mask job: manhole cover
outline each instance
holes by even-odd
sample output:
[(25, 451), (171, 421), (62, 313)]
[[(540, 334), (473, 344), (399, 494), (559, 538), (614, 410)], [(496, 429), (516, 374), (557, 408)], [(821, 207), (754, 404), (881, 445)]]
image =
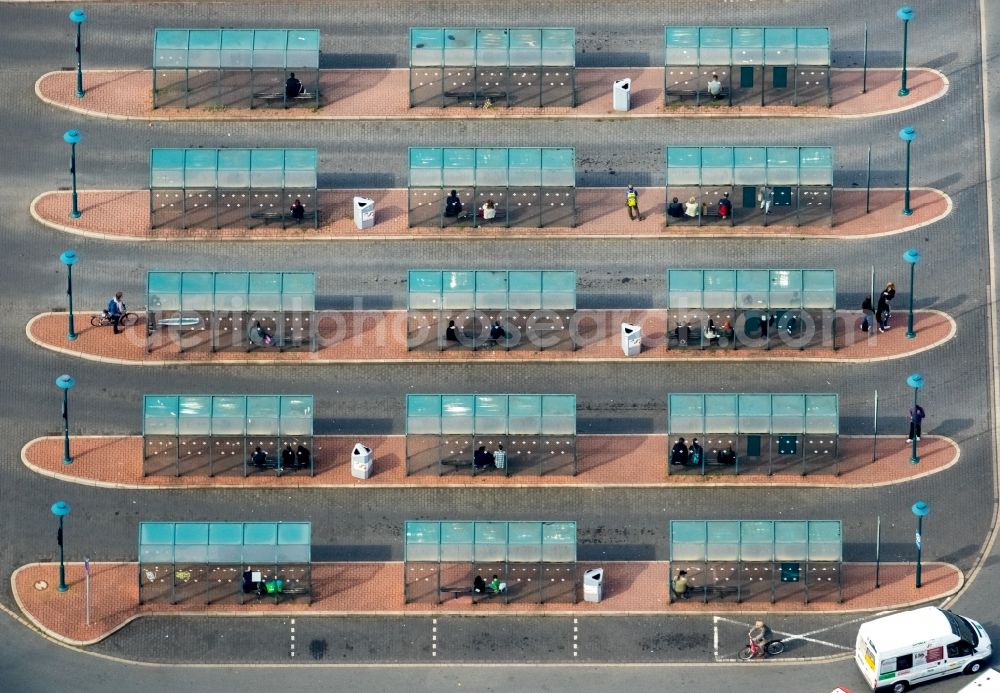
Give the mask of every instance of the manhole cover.
[(39, 591), (47, 589), (48, 585), (47, 581), (43, 580), (39, 580), (34, 583), (34, 588)]

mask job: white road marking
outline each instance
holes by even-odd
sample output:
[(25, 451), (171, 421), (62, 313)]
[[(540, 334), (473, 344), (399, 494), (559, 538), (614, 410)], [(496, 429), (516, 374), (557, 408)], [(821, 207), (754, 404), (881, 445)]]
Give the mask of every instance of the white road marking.
[(433, 617), (432, 622), (432, 657), (437, 657), (437, 619)]
[[(827, 631), (842, 625), (847, 625), (850, 623), (866, 620), (869, 616), (865, 616), (852, 621), (837, 624), (803, 634), (793, 634), (777, 630), (773, 630), (774, 633), (786, 636), (781, 639), (786, 643), (797, 640), (818, 644), (844, 651), (852, 651), (853, 648), (809, 637), (811, 635)], [(721, 617), (714, 617), (716, 624), (720, 621), (742, 626), (749, 629), (750, 625), (746, 623)], [(717, 626), (716, 628), (716, 637), (717, 635)]]
[(713, 639), (714, 657), (717, 661), (719, 658), (719, 640), (718, 623), (721, 617), (715, 616), (713, 619)]

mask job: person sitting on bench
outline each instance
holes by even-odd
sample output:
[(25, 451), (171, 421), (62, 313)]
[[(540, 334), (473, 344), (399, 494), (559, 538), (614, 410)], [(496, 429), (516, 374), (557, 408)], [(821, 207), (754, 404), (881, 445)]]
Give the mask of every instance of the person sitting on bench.
[(505, 592), (507, 588), (507, 584), (499, 579), (498, 575), (494, 574), (491, 581), (489, 585), (489, 589), (491, 593), (496, 594), (500, 594)]
[(672, 448), (670, 462), (673, 465), (685, 465), (688, 463), (689, 455), (689, 451), (684, 438), (681, 436)]
[(446, 329), (446, 333), (445, 337), (447, 342), (456, 342), (456, 343), (460, 341), (458, 336), (457, 329), (456, 325), (454, 320), (450, 320), (448, 325)]
[(477, 594), (482, 594), (486, 592), (487, 586), (485, 581), (482, 576), (477, 574), (474, 580), (473, 588), (473, 592)]
[(311, 454), (308, 448), (300, 444), (297, 447), (295, 456), (296, 460), (296, 468), (303, 469), (310, 467), (311, 463)]
[(304, 206), (299, 198), (296, 198), (292, 204), (290, 210), (292, 219), (296, 221), (303, 221), (304, 219), (305, 210)]
[(492, 453), (487, 451), (485, 446), (481, 446), (474, 452), (474, 465), (476, 469), (485, 469), (488, 467), (493, 467), (495, 458)]
[(667, 213), (670, 217), (681, 219), (685, 214), (684, 205), (680, 203), (678, 198), (674, 197), (668, 206)]
[(462, 210), (462, 204), (456, 190), (452, 189), (450, 194), (446, 199), (446, 206), (444, 214), (445, 217), (458, 217)]
[(505, 339), (508, 337), (507, 333), (501, 325), (500, 326), (499, 320), (496, 320), (490, 329), (490, 339), (496, 340)]
[(294, 469), (296, 456), (294, 451), (292, 449), (290, 443), (287, 443), (281, 453), (281, 469)]
[(719, 449), (717, 453), (717, 461), (721, 464), (736, 464), (736, 454), (732, 447), (731, 443), (727, 449)]
[(251, 458), (251, 461), (254, 466), (262, 469), (267, 466), (267, 454), (262, 450), (261, 446), (256, 446)]
[(280, 579), (267, 579), (257, 583), (257, 593), (258, 597), (262, 597), (266, 595), (273, 595), (282, 594), (284, 591), (284, 581)]
[(285, 95), (286, 99), (293, 99), (303, 93), (304, 89), (302, 83), (295, 77), (295, 73), (291, 73), (289, 78), (286, 80), (285, 89)]
[(496, 209), (494, 201), (492, 199), (488, 199), (483, 205), (481, 209), (481, 216), (484, 221), (494, 220), (496, 216)]
[(688, 462), (692, 465), (699, 466), (702, 464), (704, 452), (702, 447), (698, 442), (698, 438), (693, 438), (691, 444), (689, 452), (689, 458)]
[(254, 325), (250, 327), (248, 334), (248, 338), (251, 344), (259, 346), (270, 346), (274, 344), (274, 339), (265, 328), (262, 327), (259, 319)]

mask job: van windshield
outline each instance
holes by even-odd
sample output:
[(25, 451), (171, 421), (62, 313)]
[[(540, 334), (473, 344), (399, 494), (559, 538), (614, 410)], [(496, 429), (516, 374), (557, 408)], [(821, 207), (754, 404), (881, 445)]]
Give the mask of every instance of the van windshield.
[(978, 646), (979, 640), (978, 634), (974, 626), (968, 620), (963, 617), (946, 610), (942, 610), (942, 614), (946, 617), (953, 633), (964, 641), (970, 644), (974, 647)]

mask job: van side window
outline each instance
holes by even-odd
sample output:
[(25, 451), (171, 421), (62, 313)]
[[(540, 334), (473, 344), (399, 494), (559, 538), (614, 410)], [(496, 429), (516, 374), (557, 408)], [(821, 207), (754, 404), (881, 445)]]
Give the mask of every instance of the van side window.
[(949, 657), (963, 657), (972, 654), (973, 649), (969, 644), (962, 641), (958, 641), (947, 646), (948, 654)]
[(913, 660), (912, 654), (908, 654), (896, 658), (896, 671), (901, 671), (906, 670), (912, 668)]

